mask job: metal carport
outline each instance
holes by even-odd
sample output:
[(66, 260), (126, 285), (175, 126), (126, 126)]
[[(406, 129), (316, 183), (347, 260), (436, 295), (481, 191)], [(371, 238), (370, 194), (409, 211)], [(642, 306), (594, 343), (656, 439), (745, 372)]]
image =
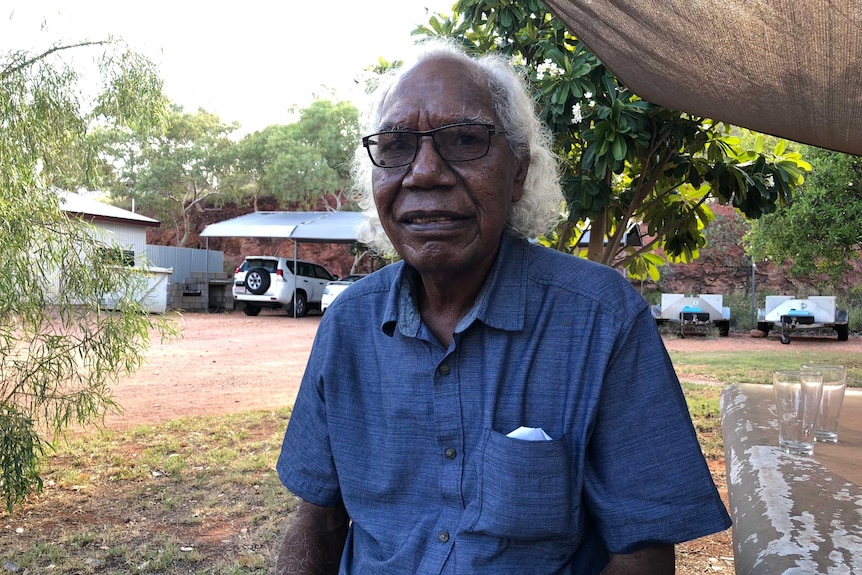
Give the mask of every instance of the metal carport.
[[(238, 237), (283, 238), (294, 240), (294, 263), (298, 258), (298, 246), (300, 242), (319, 243), (352, 243), (357, 241), (357, 229), (364, 216), (358, 212), (301, 212), (265, 211), (255, 212), (206, 226), (199, 236), (206, 238), (206, 249), (209, 251), (209, 237)], [(209, 269), (207, 271), (207, 282), (209, 282)], [(209, 289), (206, 298), (209, 299)]]
[(300, 212), (266, 211), (264, 212), (255, 212), (206, 226), (200, 235), (205, 238), (216, 237), (242, 237), (283, 238), (292, 239), (296, 242), (327, 243), (351, 243), (357, 240), (357, 228), (363, 217), (360, 212)]

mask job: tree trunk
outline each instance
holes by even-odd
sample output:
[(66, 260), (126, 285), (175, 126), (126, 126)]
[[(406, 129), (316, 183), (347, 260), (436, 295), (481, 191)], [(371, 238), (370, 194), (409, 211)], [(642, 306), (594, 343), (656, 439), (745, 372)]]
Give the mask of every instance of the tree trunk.
[(369, 252), (367, 251), (362, 251), (354, 255), (354, 261), (350, 270), (350, 274), (363, 273), (358, 271), (360, 266), (361, 262)]
[(185, 247), (189, 239), (191, 226), (190, 219), (188, 212), (184, 210), (183, 213), (183, 233), (182, 237), (178, 237), (178, 241), (177, 243), (178, 247)]
[(566, 247), (568, 244), (572, 235), (575, 225), (575, 224), (571, 222), (566, 222), (561, 231), (558, 239), (557, 248), (555, 248), (559, 251), (566, 251)]
[(601, 262), (603, 258), (605, 227), (605, 215), (603, 214), (597, 218), (590, 221), (590, 237), (587, 255), (589, 260), (595, 262)]

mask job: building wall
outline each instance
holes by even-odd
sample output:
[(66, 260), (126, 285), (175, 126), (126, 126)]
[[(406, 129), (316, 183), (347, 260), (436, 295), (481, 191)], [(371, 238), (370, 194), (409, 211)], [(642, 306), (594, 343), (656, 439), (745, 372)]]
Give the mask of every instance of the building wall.
[(95, 234), (96, 238), (107, 243), (115, 243), (123, 248), (134, 251), (136, 265), (142, 263), (146, 255), (146, 227), (137, 225), (109, 222), (94, 222)]
[(147, 259), (151, 265), (159, 267), (172, 269), (171, 282), (176, 284), (189, 283), (198, 283), (199, 277), (191, 278), (193, 272), (210, 272), (210, 274), (220, 274), (224, 271), (224, 255), (222, 251), (148, 244), (146, 248)]

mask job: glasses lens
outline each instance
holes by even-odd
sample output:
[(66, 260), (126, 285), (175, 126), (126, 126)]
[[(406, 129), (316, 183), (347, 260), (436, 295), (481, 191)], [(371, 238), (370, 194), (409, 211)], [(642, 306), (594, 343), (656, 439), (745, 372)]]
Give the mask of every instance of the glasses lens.
[(488, 126), (479, 124), (465, 124), (445, 127), (435, 132), (434, 137), (440, 155), (445, 159), (451, 161), (467, 161), (481, 158), (487, 154), (489, 150), (491, 134)]
[(369, 137), (364, 141), (374, 164), (380, 167), (398, 167), (405, 166), (413, 162), (416, 156), (419, 138), (429, 136), (433, 138), (436, 150), (442, 158), (448, 161), (468, 161), (484, 157), (489, 151), (493, 127), (485, 124), (457, 124), (425, 132), (395, 131), (379, 133)]
[(415, 157), (417, 146), (417, 136), (409, 132), (384, 132), (371, 137), (368, 142), (368, 146), (373, 162), (379, 167), (396, 167), (410, 164)]

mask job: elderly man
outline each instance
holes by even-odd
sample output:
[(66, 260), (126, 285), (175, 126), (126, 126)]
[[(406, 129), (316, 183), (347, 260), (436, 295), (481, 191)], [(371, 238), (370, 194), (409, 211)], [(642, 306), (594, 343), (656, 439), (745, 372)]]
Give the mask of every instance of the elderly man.
[(494, 57), (474, 59), (447, 45), (433, 43), (382, 86), (355, 169), (370, 216), (368, 241), (379, 246), (389, 240), (402, 259), (353, 285), (331, 306), (321, 322), (283, 444), (277, 470), (284, 484), (302, 499), (281, 545), (277, 574), (519, 574), (673, 573), (674, 544), (727, 528), (730, 522), (701, 454), (681, 390), (645, 301), (616, 271), (527, 242), (553, 224), (562, 203), (554, 161), (524, 85), (505, 61)]

